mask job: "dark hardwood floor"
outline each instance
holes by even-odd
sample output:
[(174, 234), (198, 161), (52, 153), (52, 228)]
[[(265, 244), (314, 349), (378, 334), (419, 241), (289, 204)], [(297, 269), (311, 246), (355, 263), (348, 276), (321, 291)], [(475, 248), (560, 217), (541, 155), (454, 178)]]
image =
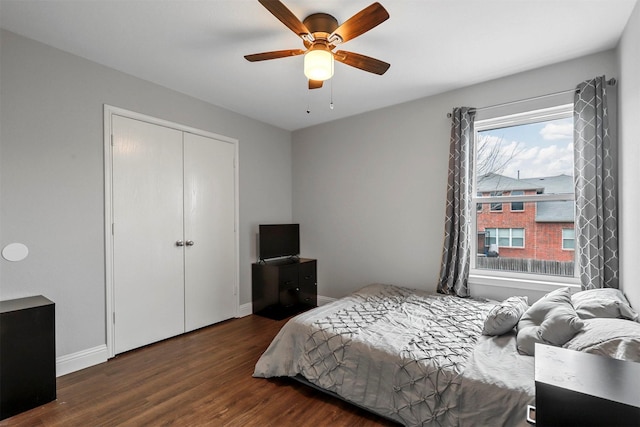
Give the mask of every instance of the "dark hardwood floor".
[(252, 372), (256, 362), (285, 321), (276, 321), (253, 315), (228, 321), (117, 356), (105, 363), (57, 378), (57, 400), (0, 422), (0, 426), (158, 426), (162, 425), (201, 426), (389, 426), (394, 424), (349, 404), (291, 380), (283, 378), (271, 379), (252, 378)]

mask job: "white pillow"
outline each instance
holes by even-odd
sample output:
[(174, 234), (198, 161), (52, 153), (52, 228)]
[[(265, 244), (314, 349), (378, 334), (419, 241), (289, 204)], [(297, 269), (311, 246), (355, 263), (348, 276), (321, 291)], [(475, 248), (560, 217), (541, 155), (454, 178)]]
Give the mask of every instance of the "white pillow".
[(572, 295), (572, 302), (577, 313), (582, 319), (599, 318), (624, 318), (634, 320), (638, 320), (638, 313), (632, 309), (628, 301), (624, 295), (619, 289), (609, 288), (597, 288), (578, 292)]
[(640, 362), (640, 323), (624, 319), (610, 318), (595, 318), (584, 320), (584, 329), (562, 347), (569, 349), (586, 352), (629, 361)]
[(492, 308), (485, 319), (483, 330), (483, 335), (502, 335), (512, 330), (518, 323), (521, 317), (528, 308), (528, 298), (525, 296), (514, 296), (506, 299)]
[(532, 305), (522, 316), (518, 324), (518, 330), (516, 338), (518, 353), (534, 356), (535, 342), (559, 346), (561, 346), (574, 337), (583, 326), (583, 322), (578, 316), (571, 302), (570, 291), (568, 287), (550, 292)]

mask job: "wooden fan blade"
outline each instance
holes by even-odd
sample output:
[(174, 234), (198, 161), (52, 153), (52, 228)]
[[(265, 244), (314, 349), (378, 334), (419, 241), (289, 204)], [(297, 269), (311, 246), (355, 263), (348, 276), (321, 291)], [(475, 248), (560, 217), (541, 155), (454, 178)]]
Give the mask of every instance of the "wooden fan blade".
[(332, 34), (329, 38), (330, 41), (333, 35), (337, 35), (345, 42), (354, 38), (370, 30), (383, 22), (389, 18), (389, 14), (381, 4), (376, 2), (356, 14), (340, 25)]
[(288, 50), (272, 51), (268, 52), (246, 55), (244, 56), (248, 61), (253, 62), (265, 60), (276, 59), (291, 56), (295, 56), (299, 55), (304, 54), (305, 51), (300, 49), (292, 49)]
[(309, 80), (309, 83), (308, 88), (310, 89), (314, 89), (321, 88), (323, 85), (323, 81), (317, 80)]
[(334, 59), (347, 65), (349, 65), (374, 74), (382, 75), (387, 71), (390, 66), (390, 64), (380, 60), (357, 53), (345, 51), (337, 51), (334, 55)]
[(307, 27), (281, 2), (277, 0), (258, 0), (262, 5), (291, 30), (299, 36), (305, 35), (310, 33)]

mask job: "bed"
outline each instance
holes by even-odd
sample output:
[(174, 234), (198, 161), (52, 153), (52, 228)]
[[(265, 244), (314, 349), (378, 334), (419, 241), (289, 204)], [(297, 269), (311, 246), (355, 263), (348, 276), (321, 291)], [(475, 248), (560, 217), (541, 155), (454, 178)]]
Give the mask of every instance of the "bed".
[(296, 316), (286, 323), (257, 362), (254, 377), (293, 377), (393, 421), (409, 426), (527, 426), (527, 406), (535, 403), (534, 364), (535, 343), (541, 343), (640, 363), (640, 317), (620, 290), (608, 288), (573, 292), (569, 287), (553, 290), (529, 306), (526, 297), (514, 296), (500, 302), (427, 293), (391, 285), (376, 284), (365, 287), (346, 297)]
[(526, 407), (534, 404), (534, 357), (518, 354), (515, 330), (498, 336), (483, 336), (483, 326), (488, 313), (499, 303), (492, 301), (432, 294), (391, 285), (373, 284), (365, 287), (344, 298), (301, 314), (288, 321), (258, 361), (254, 373), (255, 377), (301, 376), (313, 385), (389, 419), (411, 426), (459, 426), (496, 425), (526, 426)]

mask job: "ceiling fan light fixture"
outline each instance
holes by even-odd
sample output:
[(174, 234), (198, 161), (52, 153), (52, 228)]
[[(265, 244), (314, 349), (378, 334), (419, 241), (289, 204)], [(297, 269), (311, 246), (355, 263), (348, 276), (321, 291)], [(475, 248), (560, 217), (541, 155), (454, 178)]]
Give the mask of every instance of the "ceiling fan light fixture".
[(304, 74), (309, 80), (322, 81), (328, 80), (333, 76), (334, 70), (334, 61), (332, 52), (325, 45), (315, 45), (304, 54)]
[(290, 49), (258, 53), (244, 56), (247, 61), (252, 62), (304, 55), (304, 73), (308, 80), (308, 89), (317, 89), (323, 87), (323, 82), (331, 78), (334, 73), (334, 60), (370, 73), (381, 75), (386, 72), (391, 64), (354, 52), (341, 51), (332, 52), (336, 47), (369, 31), (381, 24), (389, 18), (389, 14), (380, 3), (376, 2), (358, 12), (341, 24), (332, 15), (320, 12), (309, 15), (302, 21), (279, 0), (258, 0), (268, 11), (301, 39), (306, 50), (300, 49)]

